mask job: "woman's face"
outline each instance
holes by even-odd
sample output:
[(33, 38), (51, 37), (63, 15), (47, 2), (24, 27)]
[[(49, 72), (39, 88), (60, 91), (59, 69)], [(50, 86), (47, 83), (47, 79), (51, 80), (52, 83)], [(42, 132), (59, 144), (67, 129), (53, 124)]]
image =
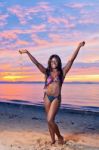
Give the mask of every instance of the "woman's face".
[(54, 56), (51, 60), (51, 68), (53, 69), (57, 68), (58, 64), (57, 60)]

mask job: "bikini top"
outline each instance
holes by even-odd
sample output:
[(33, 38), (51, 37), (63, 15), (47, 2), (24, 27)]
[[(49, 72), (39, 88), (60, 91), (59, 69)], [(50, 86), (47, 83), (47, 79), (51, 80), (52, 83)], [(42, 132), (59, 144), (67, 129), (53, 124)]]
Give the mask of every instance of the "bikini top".
[(53, 79), (51, 75), (47, 78), (46, 85), (48, 86), (50, 83), (60, 81), (59, 76), (57, 76)]
[(46, 86), (47, 86), (53, 82), (57, 82), (60, 81), (61, 82), (59, 75), (58, 75), (54, 78), (50, 75), (49, 75), (46, 80), (45, 85)]

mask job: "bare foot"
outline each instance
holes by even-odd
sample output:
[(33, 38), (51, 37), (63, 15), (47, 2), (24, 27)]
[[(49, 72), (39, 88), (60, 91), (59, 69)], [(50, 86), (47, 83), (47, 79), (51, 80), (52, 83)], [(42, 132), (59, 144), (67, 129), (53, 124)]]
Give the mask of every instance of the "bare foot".
[(56, 141), (55, 140), (51, 142), (51, 145), (55, 144)]
[(63, 136), (60, 136), (60, 138), (58, 138), (58, 144), (64, 144), (64, 140)]

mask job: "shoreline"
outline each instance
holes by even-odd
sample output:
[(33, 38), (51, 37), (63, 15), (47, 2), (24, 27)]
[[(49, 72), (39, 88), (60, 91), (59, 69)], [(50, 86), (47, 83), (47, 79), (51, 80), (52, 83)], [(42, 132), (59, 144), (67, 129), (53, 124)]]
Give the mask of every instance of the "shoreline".
[[(64, 111), (70, 113), (87, 114), (92, 115), (99, 115), (99, 107), (89, 106), (81, 106), (66, 104), (61, 104), (60, 110), (58, 110), (63, 112)], [(41, 101), (41, 103), (33, 103), (29, 101), (19, 100), (3, 100), (1, 101), (0, 99), (0, 104), (3, 104), (3, 102), (6, 106), (6, 104), (11, 105), (9, 104), (15, 105), (19, 105), (20, 107), (20, 105), (28, 107), (28, 106), (35, 107), (42, 107), (44, 110), (44, 105)]]
[(73, 149), (82, 150), (98, 150), (99, 148), (99, 115), (91, 114), (85, 114), (69, 112), (61, 110), (58, 113), (56, 117), (56, 123), (57, 123), (62, 134), (63, 135), (66, 142), (64, 145), (58, 145), (57, 140), (55, 145), (51, 146), (50, 143), (50, 136), (48, 130), (44, 108), (42, 107), (26, 105), (21, 105), (4, 103), (0, 103), (0, 149), (5, 150), (20, 150), (18, 149), (25, 150), (29, 149), (38, 150), (46, 150), (46, 148), (49, 150), (75, 150)]

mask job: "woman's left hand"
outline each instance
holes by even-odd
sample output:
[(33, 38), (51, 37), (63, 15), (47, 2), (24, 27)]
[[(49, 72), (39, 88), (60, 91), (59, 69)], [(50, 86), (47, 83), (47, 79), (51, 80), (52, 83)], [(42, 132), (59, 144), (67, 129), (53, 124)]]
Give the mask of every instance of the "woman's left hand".
[(84, 41), (80, 43), (79, 42), (79, 47), (81, 47), (85, 45), (85, 41)]

